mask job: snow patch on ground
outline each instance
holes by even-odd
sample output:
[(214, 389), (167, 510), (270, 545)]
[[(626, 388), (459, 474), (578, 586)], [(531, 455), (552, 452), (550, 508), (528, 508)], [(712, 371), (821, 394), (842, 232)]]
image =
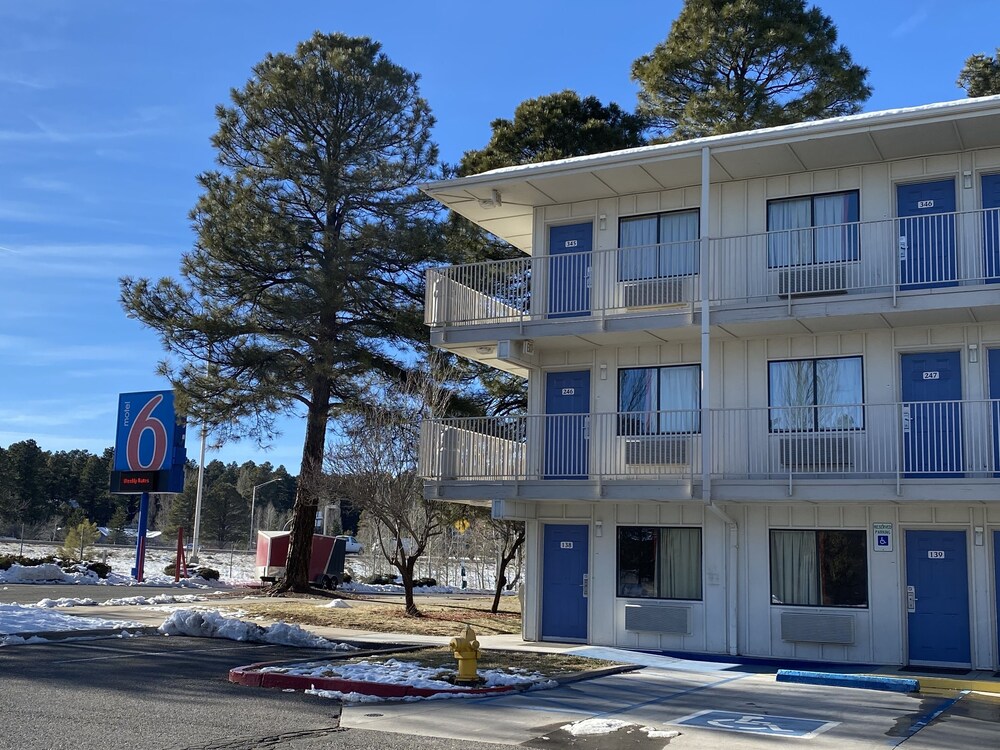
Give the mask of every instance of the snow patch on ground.
[(37, 606), (25, 606), (17, 604), (0, 604), (0, 635), (34, 632), (63, 631), (102, 629), (142, 628), (142, 624), (137, 622), (113, 620), (94, 617), (81, 617), (44, 609), (40, 610)]
[[(180, 595), (160, 594), (151, 597), (141, 596), (114, 598), (101, 602), (99, 606), (145, 606), (199, 602), (208, 600), (208, 596), (200, 595)], [(220, 594), (224, 592), (210, 592), (213, 594)]]
[[(449, 693), (448, 697), (475, 696), (474, 694), (460, 692), (462, 688), (446, 680), (447, 676), (454, 674), (454, 669), (424, 666), (417, 663), (390, 658), (386, 660), (364, 660), (352, 663), (311, 662), (292, 666), (264, 667), (260, 671), (308, 677), (338, 677), (342, 679), (373, 683), (400, 685), (444, 691)], [(554, 687), (557, 683), (536, 672), (520, 669), (502, 670), (479, 670), (479, 675), (485, 681), (476, 687), (494, 687), (511, 686), (535, 688)], [(337, 691), (312, 691), (306, 692), (324, 697), (331, 697), (351, 702), (372, 702), (385, 699), (365, 695), (363, 700), (356, 700), (352, 697), (358, 694), (344, 694)]]
[(310, 633), (298, 626), (280, 622), (264, 627), (232, 617), (226, 617), (216, 611), (199, 611), (187, 609), (182, 609), (172, 612), (158, 630), (165, 635), (223, 638), (231, 640), (334, 650), (356, 650), (356, 647), (343, 643), (333, 642)]
[(673, 730), (661, 730), (651, 726), (640, 726), (626, 721), (606, 718), (592, 718), (564, 725), (559, 728), (574, 736), (586, 736), (611, 734), (624, 729), (629, 733), (639, 731), (647, 734), (649, 738), (669, 739), (679, 736), (680, 732)]
[(53, 608), (60, 607), (65, 608), (77, 606), (96, 606), (98, 602), (89, 598), (62, 598), (56, 599), (44, 598), (34, 604), (24, 606), (33, 606), (37, 608)]
[(346, 600), (338, 599), (334, 599), (326, 603), (319, 606), (327, 608), (350, 608), (351, 606)]

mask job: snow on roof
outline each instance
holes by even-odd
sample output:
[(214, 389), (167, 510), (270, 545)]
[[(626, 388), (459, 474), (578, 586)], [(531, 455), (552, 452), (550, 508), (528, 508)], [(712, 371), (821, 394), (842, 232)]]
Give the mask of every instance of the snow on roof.
[(914, 120), (931, 115), (967, 110), (974, 111), (1000, 103), (1000, 95), (972, 98), (916, 106), (875, 111), (818, 120), (813, 120), (766, 128), (703, 137), (680, 141), (642, 146), (633, 148), (499, 168), (468, 177), (425, 184), (424, 189), (478, 181), (491, 177), (514, 176), (566, 166), (584, 165), (590, 162), (613, 161), (626, 157), (644, 154), (666, 154), (699, 150), (705, 146), (714, 147), (774, 139), (812, 131), (820, 133), (854, 125), (876, 125), (883, 122)]

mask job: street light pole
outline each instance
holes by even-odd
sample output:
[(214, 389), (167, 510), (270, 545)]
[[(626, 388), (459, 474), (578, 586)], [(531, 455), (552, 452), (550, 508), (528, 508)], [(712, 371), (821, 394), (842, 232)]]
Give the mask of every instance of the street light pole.
[(207, 424), (203, 424), (201, 434), (201, 439), (199, 459), (199, 467), (197, 480), (196, 499), (191, 549), (190, 562), (194, 563), (198, 563), (200, 520), (202, 503), (207, 433)]
[(257, 489), (272, 483), (279, 481), (279, 478), (275, 478), (253, 487), (250, 514), (250, 532), (248, 540), (248, 551), (254, 539), (255, 504)]

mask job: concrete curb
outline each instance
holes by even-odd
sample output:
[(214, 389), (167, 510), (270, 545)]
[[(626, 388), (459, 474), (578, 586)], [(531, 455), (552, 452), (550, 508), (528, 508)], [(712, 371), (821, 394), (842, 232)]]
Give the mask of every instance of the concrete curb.
[(643, 669), (643, 665), (625, 665), (623, 666), (615, 666), (572, 673), (572, 674), (551, 678), (560, 685), (570, 684), (586, 680), (628, 672), (637, 671)]
[(56, 641), (83, 638), (115, 637), (125, 633), (132, 635), (155, 635), (159, 634), (158, 626), (140, 626), (141, 627), (107, 628), (76, 630), (46, 631), (12, 633), (7, 635), (28, 639), (37, 637), (50, 641)]
[(776, 673), (776, 682), (783, 682), (856, 688), (908, 693), (919, 691), (920, 685), (917, 679), (885, 677), (872, 675), (835, 673), (782, 669)]
[(334, 677), (320, 677), (261, 671), (269, 665), (261, 663), (234, 668), (229, 673), (229, 682), (254, 687), (303, 690), (311, 689), (328, 690), (346, 693), (357, 693), (385, 698), (428, 697), (440, 694), (470, 694), (483, 697), (517, 691), (516, 686), (504, 686), (485, 688), (460, 688), (452, 690), (421, 688), (404, 685), (350, 680)]

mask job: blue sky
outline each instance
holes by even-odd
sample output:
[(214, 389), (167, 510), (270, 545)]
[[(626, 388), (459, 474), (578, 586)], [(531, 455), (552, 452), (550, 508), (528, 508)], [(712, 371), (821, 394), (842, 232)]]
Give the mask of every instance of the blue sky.
[[(636, 89), (629, 78), (630, 62), (666, 37), (681, 0), (620, 2), (512, 0), (503, 3), (431, 2), (426, 3), (244, 0), (134, 2), (33, 0), (0, 4), (0, 446), (32, 437), (46, 450), (86, 449), (98, 453), (113, 443), (117, 393), (168, 387), (154, 372), (162, 353), (155, 335), (124, 315), (118, 303), (118, 276), (172, 276), (193, 240), (187, 215), (197, 198), (196, 174), (213, 165), (209, 137), (215, 131), (214, 109), (268, 51), (288, 51), (317, 30), (372, 36), (394, 61), (422, 75), (422, 91), (437, 118), (435, 136), (445, 160), (455, 163), (464, 151), (486, 144), (492, 118), (509, 116), (522, 100), (568, 88), (633, 108)], [(874, 94), (865, 107), (869, 111), (963, 98), (954, 81), (968, 54), (993, 51), (1000, 42), (1000, 5), (994, 0), (826, 0), (818, 4), (833, 19), (856, 62), (869, 67)], [(246, 440), (209, 454), (226, 461), (269, 460), (297, 474), (304, 424), (289, 418), (282, 437), (265, 453)], [(189, 456), (197, 453), (195, 434), (189, 431)]]

